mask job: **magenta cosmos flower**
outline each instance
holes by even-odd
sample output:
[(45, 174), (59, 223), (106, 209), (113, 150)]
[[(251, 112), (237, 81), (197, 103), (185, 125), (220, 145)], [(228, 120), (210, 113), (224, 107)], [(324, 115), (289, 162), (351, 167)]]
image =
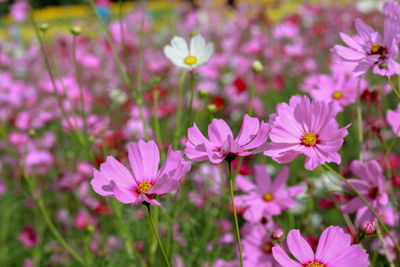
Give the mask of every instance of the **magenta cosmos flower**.
[(387, 121), (390, 125), (391, 126), (394, 133), (396, 135), (400, 137), (400, 103), (397, 108), (397, 110), (390, 110), (390, 109), (387, 111), (386, 118)]
[(351, 245), (351, 237), (349, 234), (345, 234), (341, 228), (337, 226), (331, 226), (323, 231), (319, 240), (316, 252), (314, 253), (312, 249), (305, 239), (301, 235), (299, 230), (292, 230), (288, 233), (287, 240), (288, 247), (291, 253), (297, 261), (291, 259), (283, 250), (279, 245), (275, 245), (272, 249), (272, 253), (275, 260), (284, 267), (367, 267), (369, 264), (368, 255), (361, 245)]
[(277, 113), (270, 115), (270, 126), (271, 128), (269, 136), (271, 141), (269, 150), (265, 151), (263, 155), (270, 156), (276, 161), (280, 163), (287, 163), (292, 161), (300, 154), (306, 155), (305, 168), (309, 170), (313, 170), (320, 164), (327, 162), (333, 162), (340, 164), (341, 160), (340, 156), (337, 152), (341, 147), (344, 141), (344, 138), (348, 133), (347, 129), (350, 125), (340, 129), (335, 117), (339, 110), (336, 104), (332, 102), (328, 103), (313, 101), (312, 104), (307, 96), (293, 96), (290, 100), (289, 105), (283, 102), (277, 106)]
[(239, 181), (237, 181), (239, 188), (248, 192), (248, 194), (235, 197), (235, 202), (239, 206), (247, 208), (243, 215), (246, 220), (252, 222), (260, 222), (263, 217), (267, 218), (271, 218), (272, 216), (281, 214), (282, 210), (287, 210), (295, 205), (296, 201), (292, 198), (299, 194), (305, 189), (302, 185), (283, 188), (288, 180), (290, 169), (286, 166), (282, 168), (273, 181), (268, 173), (265, 165), (255, 165), (254, 169), (254, 173), (256, 184), (254, 184), (243, 178)]
[(355, 64), (354, 72), (355, 76), (363, 75), (370, 69), (372, 68), (374, 73), (385, 76), (390, 76), (394, 74), (400, 74), (400, 64), (394, 60), (398, 54), (398, 50), (396, 36), (398, 25), (393, 19), (386, 19), (384, 25), (384, 33), (383, 37), (377, 32), (367, 25), (360, 19), (356, 19), (355, 24), (358, 35), (353, 37), (351, 37), (343, 33), (340, 34), (343, 41), (348, 47), (340, 45), (335, 45), (333, 50), (346, 61), (351, 62)]
[[(364, 197), (370, 204), (375, 211), (379, 214), (384, 206), (388, 203), (388, 196), (385, 190), (385, 179), (380, 166), (377, 161), (373, 160), (366, 162), (361, 162), (356, 160), (351, 163), (351, 172), (361, 179), (347, 179)], [(341, 208), (344, 213), (352, 213), (357, 211), (357, 219), (360, 224), (367, 220), (375, 220), (375, 217), (362, 200), (357, 196), (341, 207)], [(350, 190), (351, 190), (348, 186), (344, 185)]]
[(154, 197), (158, 195), (163, 195), (178, 189), (180, 185), (179, 181), (190, 169), (192, 163), (184, 160), (180, 151), (173, 151), (170, 146), (164, 163), (158, 171), (160, 157), (159, 150), (154, 141), (145, 142), (141, 140), (136, 144), (128, 144), (128, 155), (132, 173), (112, 156), (108, 156), (106, 162), (100, 165), (100, 171), (94, 170), (94, 178), (90, 181), (95, 192), (105, 197), (113, 196), (119, 201), (125, 204), (131, 204), (135, 206), (145, 202), (152, 205), (161, 205)]
[(270, 146), (265, 142), (268, 138), (269, 128), (268, 124), (251, 117), (246, 114), (244, 117), (242, 126), (238, 135), (235, 139), (231, 130), (227, 123), (221, 119), (213, 119), (212, 123), (208, 126), (208, 132), (209, 140), (204, 136), (196, 125), (188, 129), (188, 140), (186, 143), (185, 153), (189, 159), (196, 161), (201, 161), (209, 159), (212, 163), (217, 164), (225, 160), (231, 161), (237, 156), (247, 156), (265, 151)]

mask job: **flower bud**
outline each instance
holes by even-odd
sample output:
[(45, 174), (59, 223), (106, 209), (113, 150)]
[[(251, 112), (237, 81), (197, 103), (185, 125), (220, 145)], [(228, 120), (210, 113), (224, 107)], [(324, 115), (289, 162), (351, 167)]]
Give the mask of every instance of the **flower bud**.
[(375, 221), (374, 221), (367, 220), (363, 222), (360, 227), (361, 232), (368, 236), (369, 235), (371, 235), (375, 233)]
[(272, 239), (278, 241), (280, 241), (284, 239), (285, 235), (285, 233), (283, 229), (279, 228), (278, 229), (273, 232), (272, 231), (271, 238)]
[(214, 114), (217, 110), (217, 108), (215, 104), (211, 104), (207, 105), (207, 110), (212, 114)]
[(43, 23), (39, 25), (39, 27), (40, 31), (45, 32), (48, 30), (49, 26), (47, 23)]
[(254, 61), (251, 67), (253, 72), (256, 74), (261, 73), (263, 71), (263, 67), (262, 63), (258, 60)]
[(71, 28), (70, 31), (73, 35), (80, 35), (82, 31), (82, 28), (79, 26), (75, 26)]
[(208, 96), (208, 91), (204, 89), (201, 89), (198, 94), (200, 98), (204, 98)]

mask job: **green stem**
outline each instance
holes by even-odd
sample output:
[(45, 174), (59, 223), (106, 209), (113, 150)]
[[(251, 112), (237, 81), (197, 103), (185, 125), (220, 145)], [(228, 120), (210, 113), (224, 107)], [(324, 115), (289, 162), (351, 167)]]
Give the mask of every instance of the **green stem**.
[(231, 165), (231, 161), (228, 161), (228, 177), (230, 184), (230, 193), (233, 211), (234, 217), (235, 226), (237, 239), (238, 241), (238, 245), (240, 257), (240, 261), (241, 267), (243, 267), (243, 260), (241, 243), (239, 227), (237, 215), (235, 206), (234, 201), (233, 183), (232, 170)]
[(193, 103), (194, 99), (194, 74), (193, 70), (191, 71), (190, 72), (190, 99), (188, 115), (188, 120), (186, 129), (187, 128), (189, 128), (191, 126), (192, 122)]
[(159, 91), (155, 90), (153, 93), (153, 115), (154, 125), (154, 129), (156, 136), (156, 140), (161, 152), (161, 161), (164, 161), (165, 157), (165, 153), (163, 149), (162, 148), (163, 146), (161, 133), (160, 129), (160, 125), (158, 113), (158, 107)]
[(176, 118), (176, 128), (174, 134), (173, 148), (176, 149), (178, 148), (180, 135), (181, 127), (182, 114), (183, 104), (183, 99), (184, 85), (186, 77), (186, 71), (183, 71), (180, 77), (178, 93), (178, 108)]
[(342, 180), (348, 186), (355, 192), (358, 197), (362, 200), (378, 221), (381, 226), (387, 235), (388, 235), (395, 246), (398, 252), (400, 252), (400, 247), (399, 245), (392, 236), (389, 231), (386, 225), (384, 224), (379, 216), (369, 203), (364, 197), (351, 183), (347, 181), (348, 180), (334, 170), (326, 163), (324, 163), (324, 166)]
[(84, 128), (83, 132), (86, 137), (88, 137), (87, 130), (87, 119), (85, 109), (85, 103), (82, 85), (81, 80), (80, 72), (79, 67), (77, 63), (76, 54), (76, 36), (74, 33), (73, 38), (72, 48), (73, 58), (73, 62), (75, 70), (75, 74), (79, 90), (80, 94), (81, 106), (81, 114), (83, 121)]
[(376, 229), (378, 237), (383, 247), (385, 255), (389, 263), (389, 266), (391, 267), (395, 267), (395, 266), (389, 254), (389, 252), (385, 243), (384, 242), (381, 230), (379, 226), (377, 226)]
[[(400, 94), (397, 90), (395, 86), (393, 84), (389, 76), (388, 78), (387, 76), (388, 80), (388, 81), (392, 88), (395, 93), (400, 100)], [(400, 81), (400, 78), (399, 79)]]
[(363, 139), (363, 132), (362, 117), (361, 102), (360, 85), (361, 79), (359, 79), (358, 84), (358, 91), (357, 104), (356, 106), (357, 110), (358, 128), (358, 136), (360, 147), (359, 155), (359, 159), (362, 163), (363, 159), (362, 149)]
[(149, 219), (151, 223), (153, 230), (157, 240), (163, 256), (166, 264), (169, 267), (171, 266), (166, 255), (164, 248), (161, 241), (156, 227), (152, 216), (150, 205), (146, 203), (145, 205), (146, 205), (149, 217)]
[(251, 85), (250, 92), (250, 104), (248, 114), (250, 116), (252, 116), (253, 112), (254, 99), (255, 91), (255, 78), (254, 76), (253, 81)]

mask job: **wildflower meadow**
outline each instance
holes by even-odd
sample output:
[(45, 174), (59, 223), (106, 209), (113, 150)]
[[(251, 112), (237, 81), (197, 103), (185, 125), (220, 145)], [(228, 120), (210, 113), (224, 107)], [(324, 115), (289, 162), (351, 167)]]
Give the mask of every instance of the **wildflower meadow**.
[(125, 1), (93, 0), (55, 1), (29, 0), (0, 0), (0, 162), (0, 267), (74, 266), (261, 267), (400, 267), (400, 67), (399, 54), (400, 32), (400, 4), (396, 1), (361, 0), (353, 1), (206, 0), (202, 1), (154, 0)]

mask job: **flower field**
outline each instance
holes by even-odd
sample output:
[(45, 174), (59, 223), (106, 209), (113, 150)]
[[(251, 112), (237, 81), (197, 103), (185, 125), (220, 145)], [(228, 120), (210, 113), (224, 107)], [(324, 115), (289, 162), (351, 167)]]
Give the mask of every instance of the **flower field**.
[(82, 1), (81, 5), (42, 8), (38, 0), (0, 1), (0, 10), (8, 10), (1, 20), (0, 41), (0, 266), (58, 266), (291, 267), (335, 267), (400, 266), (400, 98), (400, 68), (398, 47), (400, 42), (400, 4), (395, 1), (210, 1)]

